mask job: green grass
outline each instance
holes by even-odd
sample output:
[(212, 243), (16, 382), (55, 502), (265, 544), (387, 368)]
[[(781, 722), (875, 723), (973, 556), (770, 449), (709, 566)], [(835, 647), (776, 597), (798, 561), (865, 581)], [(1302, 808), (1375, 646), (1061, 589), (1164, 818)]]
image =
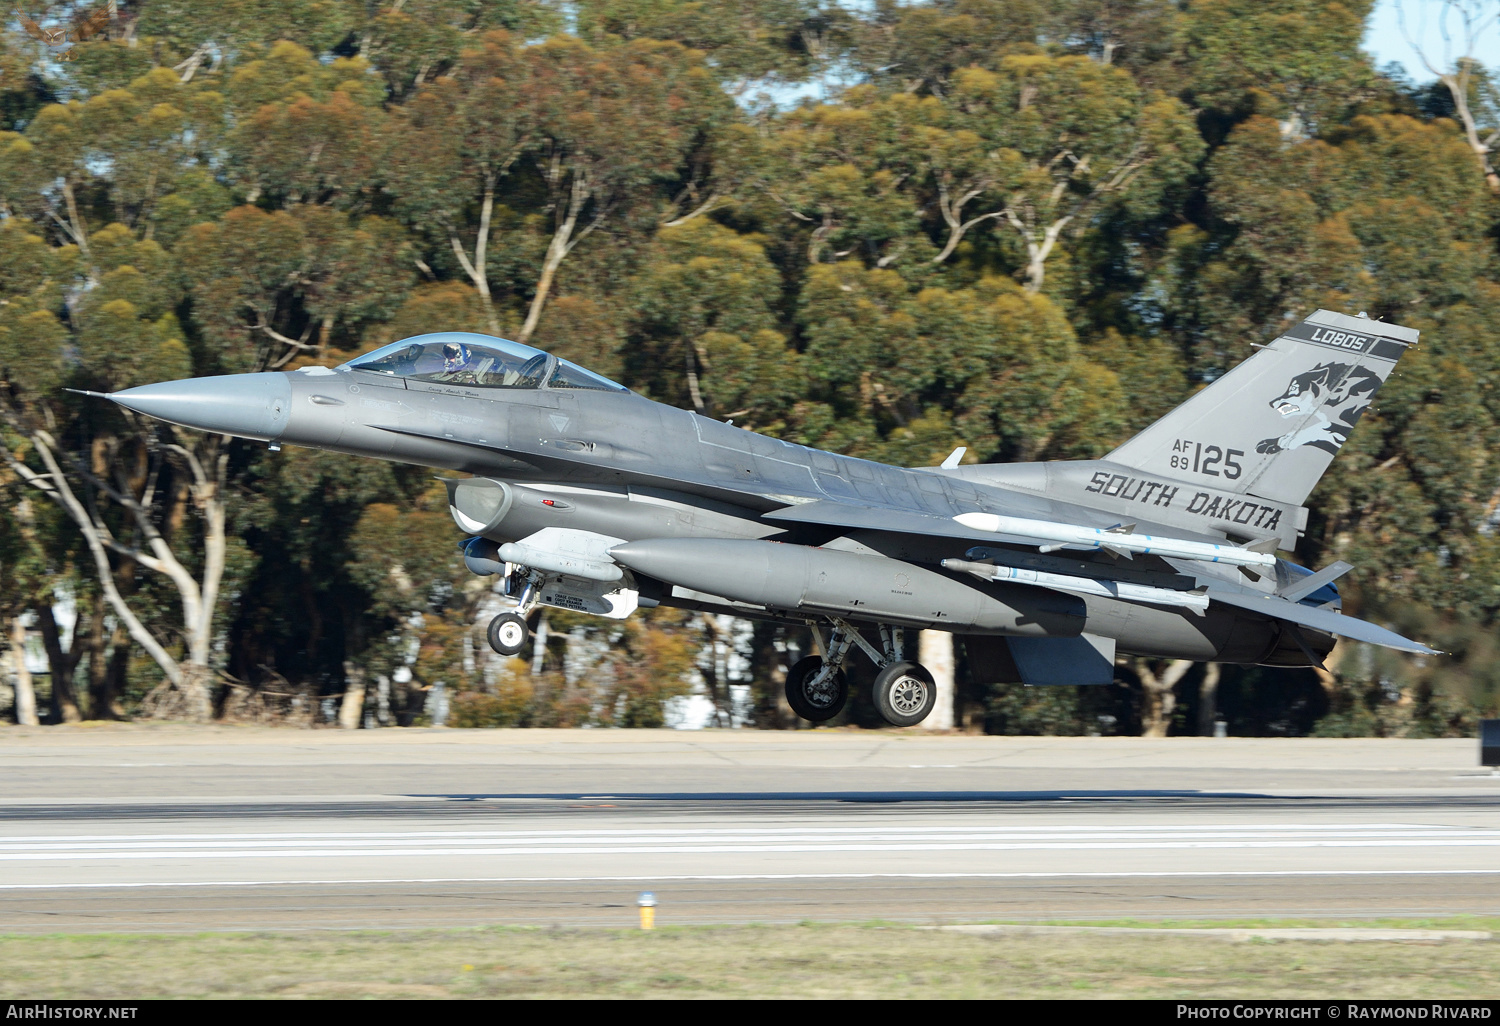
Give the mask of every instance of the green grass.
[(988, 923), (1026, 925), (1112, 927), (1150, 929), (1191, 929), (1214, 928), (1254, 929), (1359, 927), (1389, 929), (1490, 931), (1500, 936), (1500, 917), (1487, 916), (1449, 916), (1418, 918), (1372, 918), (1350, 919), (1324, 918), (1309, 919), (1287, 918), (1249, 918), (1202, 920), (1198, 919), (1138, 919), (1134, 918), (1033, 920), (1021, 921), (998, 919), (982, 921)]
[[(1500, 994), (1500, 943), (1211, 943), (1175, 935), (969, 935), (890, 924), (670, 927), (647, 933), (634, 930), (502, 928), (439, 931), (58, 935), (0, 936), (0, 993), (11, 999), (254, 997), (274, 998), (359, 997), (930, 997), (1251, 998), (1316, 997), (1491, 999)], [(1348, 925), (1492, 926), (1496, 919), (1459, 919), (1352, 921)], [(1286, 921), (1240, 920), (1197, 925), (1292, 925)]]

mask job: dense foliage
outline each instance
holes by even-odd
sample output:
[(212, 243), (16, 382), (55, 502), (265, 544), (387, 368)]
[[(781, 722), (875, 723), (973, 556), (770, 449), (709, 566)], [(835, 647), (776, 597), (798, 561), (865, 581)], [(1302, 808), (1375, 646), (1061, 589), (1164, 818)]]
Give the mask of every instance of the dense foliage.
[[(959, 444), (978, 462), (1097, 457), (1318, 306), (1398, 321), (1424, 333), (1316, 493), (1301, 563), (1349, 559), (1348, 609), (1419, 634), (1454, 654), (1422, 662), (1341, 644), (1327, 672), (1125, 666), (1112, 689), (964, 689), (964, 722), (1007, 733), (1139, 730), (1152, 683), (1178, 691), (1174, 730), (1195, 733), (1221, 710), (1235, 733), (1455, 734), (1500, 711), (1500, 343), (1500, 195), (1482, 140), (1500, 126), (1492, 79), (1471, 59), (1422, 89), (1359, 49), (1372, 0), (950, 0), (842, 4), (827, 0), (229, 0), (213, 5), (146, 0), (117, 4), (102, 32), (50, 48), (10, 21), (0, 39), (0, 394), (4, 410), (0, 598), (16, 695), (27, 686), (19, 648), (39, 642), (48, 655), (42, 712), (53, 720), (149, 714), (421, 723), (441, 704), (451, 724), (661, 724), (673, 697), (704, 687), (722, 714), (773, 727), (791, 722), (775, 697), (780, 669), (809, 643), (795, 632), (661, 610), (622, 625), (552, 612), (528, 659), (492, 659), (472, 626), (498, 607), (489, 583), (462, 571), (441, 490), (424, 470), (172, 431), (77, 394), (181, 376), (332, 363), (419, 331), (473, 328), (533, 342), (668, 402), (788, 439), (904, 465), (933, 465)], [(46, 24), (85, 16), (92, 4), (57, 3)], [(857, 697), (852, 722), (874, 716)]]

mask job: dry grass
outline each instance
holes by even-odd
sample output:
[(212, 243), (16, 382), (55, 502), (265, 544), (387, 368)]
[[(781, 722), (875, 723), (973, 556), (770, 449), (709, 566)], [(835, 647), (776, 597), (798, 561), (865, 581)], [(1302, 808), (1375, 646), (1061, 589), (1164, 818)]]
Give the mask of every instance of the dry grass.
[(806, 925), (693, 927), (641, 931), (501, 928), (443, 931), (162, 935), (69, 935), (0, 937), (0, 992), (13, 999), (232, 997), (332, 998), (597, 997), (877, 997), (1424, 998), (1492, 999), (1500, 993), (1500, 943), (1210, 943), (1181, 936), (970, 936), (887, 924)]

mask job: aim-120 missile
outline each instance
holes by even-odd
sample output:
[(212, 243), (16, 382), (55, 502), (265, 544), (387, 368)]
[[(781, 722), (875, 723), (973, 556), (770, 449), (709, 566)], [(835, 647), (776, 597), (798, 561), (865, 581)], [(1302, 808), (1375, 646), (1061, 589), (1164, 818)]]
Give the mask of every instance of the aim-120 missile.
[(1039, 543), (1043, 551), (1065, 547), (1147, 554), (1270, 570), (1276, 563), (1275, 555), (1233, 546), (1129, 533), (1117, 533), (1109, 530), (977, 512), (958, 514), (954, 520), (972, 529), (1032, 539)]
[(983, 580), (1016, 582), (1065, 591), (1157, 605), (1185, 608), (1200, 616), (1208, 610), (1209, 597), (1201, 592), (1175, 590), (1031, 570), (951, 558), (942, 560), (942, 566), (947, 569), (969, 573)]

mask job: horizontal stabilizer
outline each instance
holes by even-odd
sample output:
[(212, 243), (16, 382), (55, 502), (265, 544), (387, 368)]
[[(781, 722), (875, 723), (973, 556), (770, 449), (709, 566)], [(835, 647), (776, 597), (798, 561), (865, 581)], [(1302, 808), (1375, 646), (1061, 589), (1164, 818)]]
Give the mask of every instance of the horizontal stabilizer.
[(1114, 680), (1115, 639), (1083, 634), (1072, 637), (1012, 637), (1006, 639), (1022, 683), (1029, 685), (1109, 685)]
[(1354, 568), (1352, 564), (1342, 561), (1337, 561), (1311, 575), (1299, 579), (1277, 592), (1281, 597), (1293, 602), (1298, 602), (1335, 580)]
[(1302, 605), (1279, 596), (1242, 593), (1219, 590), (1210, 584), (1208, 594), (1210, 600), (1254, 612), (1264, 616), (1308, 627), (1331, 634), (1400, 651), (1426, 655), (1436, 655), (1440, 652), (1371, 623), (1333, 611)]

